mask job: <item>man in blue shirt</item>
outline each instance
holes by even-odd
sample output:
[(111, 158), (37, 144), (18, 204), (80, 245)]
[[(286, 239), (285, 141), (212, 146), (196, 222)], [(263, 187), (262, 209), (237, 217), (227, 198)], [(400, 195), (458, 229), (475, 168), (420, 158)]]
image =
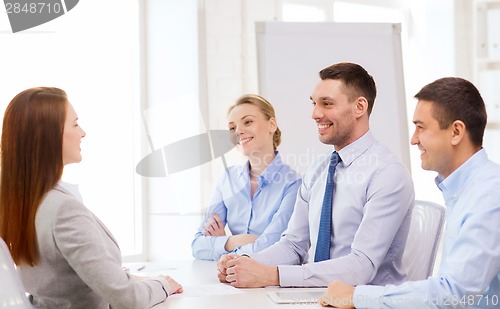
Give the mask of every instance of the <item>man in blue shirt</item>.
[[(223, 256), (218, 262), (219, 280), (237, 287), (290, 286), (326, 286), (335, 279), (341, 279), (352, 284), (374, 284), (401, 283), (406, 279), (401, 260), (408, 233), (414, 199), (413, 185), (407, 168), (389, 149), (377, 142), (369, 129), (369, 120), (376, 94), (375, 82), (365, 69), (355, 63), (337, 63), (320, 71), (320, 80), (312, 91), (312, 119), (316, 122), (318, 135), (321, 142), (333, 146), (337, 164), (330, 164), (330, 154), (313, 165), (304, 176), (287, 230), (277, 243), (257, 253), (248, 254), (250, 258), (232, 254)], [(324, 198), (327, 185), (333, 177), (334, 189), (328, 190), (330, 199)], [(329, 217), (331, 225), (325, 228), (322, 223)], [(330, 176), (330, 165), (334, 166), (335, 172)], [(323, 217), (323, 210), (332, 211)]]
[(339, 281), (333, 282), (321, 300), (322, 305), (331, 305), (341, 308), (477, 308), (500, 308), (500, 302), (500, 210), (500, 166), (490, 161), (482, 147), (482, 141), (487, 119), (485, 106), (480, 94), (473, 84), (461, 78), (441, 78), (422, 88), (415, 96), (418, 100), (413, 119), (416, 128), (410, 144), (417, 145), (421, 153), (421, 164), (423, 169), (439, 172), (435, 182), (443, 194), (447, 210), (447, 220), (441, 265), (437, 275), (421, 281), (407, 282), (400, 285), (372, 286), (352, 286)]

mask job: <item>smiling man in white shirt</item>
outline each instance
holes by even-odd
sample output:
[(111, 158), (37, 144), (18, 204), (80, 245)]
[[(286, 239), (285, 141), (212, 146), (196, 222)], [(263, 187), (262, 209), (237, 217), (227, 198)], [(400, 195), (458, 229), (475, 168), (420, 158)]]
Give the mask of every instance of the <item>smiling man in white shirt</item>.
[[(313, 105), (312, 118), (317, 124), (320, 142), (331, 145), (335, 158), (334, 174), (329, 174), (330, 154), (312, 166), (304, 176), (288, 227), (280, 241), (261, 252), (242, 257), (233, 254), (222, 256), (218, 263), (219, 280), (237, 287), (258, 287), (278, 285), (283, 287), (298, 286), (304, 287), (325, 286), (335, 279), (341, 279), (352, 284), (374, 284), (401, 283), (406, 279), (401, 260), (406, 242), (414, 199), (414, 192), (410, 174), (398, 157), (376, 141), (369, 129), (369, 115), (372, 110), (376, 94), (375, 82), (364, 68), (354, 63), (337, 63), (320, 71), (320, 79), (310, 96)], [(332, 201), (323, 202), (328, 178), (334, 179), (334, 189), (329, 190)], [(324, 231), (330, 231), (326, 237), (326, 245), (321, 242), (322, 223), (326, 217), (331, 223)]]

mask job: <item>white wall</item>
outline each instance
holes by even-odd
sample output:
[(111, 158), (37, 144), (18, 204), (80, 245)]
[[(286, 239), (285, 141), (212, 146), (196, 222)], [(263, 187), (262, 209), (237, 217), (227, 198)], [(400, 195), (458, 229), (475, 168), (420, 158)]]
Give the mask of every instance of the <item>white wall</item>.
[[(410, 22), (408, 32), (408, 45), (404, 51), (405, 77), (407, 85), (409, 130), (411, 136), (414, 131), (414, 126), (411, 121), (416, 101), (413, 97), (423, 86), (441, 77), (456, 75), (455, 66), (455, 53), (454, 44), (455, 40), (454, 21), (454, 0), (431, 1), (412, 0), (410, 4)], [(417, 199), (428, 200), (444, 204), (443, 197), (433, 181), (437, 173), (430, 171), (424, 171), (420, 166), (420, 154), (416, 146), (411, 146), (410, 151), (412, 166), (412, 173)]]
[[(136, 255), (141, 253), (142, 241), (136, 232), (142, 228), (134, 215), (141, 206), (135, 203), (135, 198), (141, 195), (136, 189), (133, 164), (136, 159), (135, 146), (138, 136), (138, 121), (134, 117), (137, 108), (139, 87), (138, 56), (137, 2), (133, 0), (120, 0), (120, 14), (109, 14), (116, 10), (116, 1), (87, 0), (79, 2), (77, 6), (62, 16), (37, 27), (16, 33), (11, 32), (8, 16), (3, 8), (0, 14), (0, 102), (1, 118), (7, 105), (16, 94), (30, 87), (47, 86), (58, 87), (65, 90), (79, 117), (79, 124), (88, 134), (81, 142), (82, 162), (66, 166), (62, 179), (79, 185), (85, 204), (107, 225), (121, 245), (122, 253), (126, 255)], [(122, 214), (117, 221), (117, 213)]]
[[(198, 101), (198, 57), (197, 0), (174, 1), (150, 0), (143, 2), (143, 53), (142, 64), (144, 68), (143, 110), (144, 124), (142, 135), (145, 139), (147, 127), (155, 150), (175, 142), (205, 132)], [(149, 260), (184, 259), (191, 257), (189, 234), (194, 236), (194, 229), (198, 222), (201, 196), (200, 167), (169, 175), (167, 166), (167, 177), (153, 178), (143, 177), (143, 185), (149, 197), (143, 201), (147, 210), (144, 235)], [(152, 150), (146, 143), (143, 156), (147, 156)]]

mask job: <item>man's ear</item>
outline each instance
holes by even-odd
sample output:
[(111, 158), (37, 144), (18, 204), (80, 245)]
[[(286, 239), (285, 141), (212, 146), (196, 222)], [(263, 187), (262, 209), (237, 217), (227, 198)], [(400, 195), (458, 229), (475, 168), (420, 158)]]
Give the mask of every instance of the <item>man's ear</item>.
[(365, 97), (361, 96), (356, 99), (354, 108), (356, 118), (359, 118), (365, 114), (369, 113), (368, 112), (368, 103)]
[(467, 132), (466, 126), (464, 122), (460, 120), (455, 120), (451, 125), (451, 131), (452, 135), (451, 144), (454, 146), (458, 145), (464, 138)]

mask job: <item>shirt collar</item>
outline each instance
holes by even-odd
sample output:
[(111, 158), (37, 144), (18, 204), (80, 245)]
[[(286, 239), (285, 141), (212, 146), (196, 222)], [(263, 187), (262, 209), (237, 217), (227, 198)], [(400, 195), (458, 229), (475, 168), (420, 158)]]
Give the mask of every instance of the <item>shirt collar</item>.
[(83, 202), (82, 196), (81, 196), (78, 185), (77, 184), (73, 184), (60, 180), (59, 181), (57, 184), (56, 188), (61, 189), (61, 188), (64, 189), (59, 191), (63, 191), (72, 195), (80, 201)]
[(348, 145), (343, 148), (338, 152), (342, 161), (341, 164), (348, 166), (371, 146), (375, 143), (375, 139), (371, 132), (367, 131), (364, 135), (355, 141)]
[(454, 204), (460, 194), (465, 188), (471, 180), (473, 175), (485, 164), (488, 162), (487, 154), (484, 149), (480, 149), (447, 177), (445, 179), (439, 174), (435, 179), (435, 183), (442, 192), (446, 204)]
[[(281, 157), (279, 153), (279, 151), (275, 151), (275, 157), (258, 178), (263, 180), (264, 182), (269, 183), (273, 180), (275, 176), (279, 171), (283, 165)], [(242, 167), (240, 172), (240, 176), (249, 177), (250, 169), (250, 163), (248, 160)]]

